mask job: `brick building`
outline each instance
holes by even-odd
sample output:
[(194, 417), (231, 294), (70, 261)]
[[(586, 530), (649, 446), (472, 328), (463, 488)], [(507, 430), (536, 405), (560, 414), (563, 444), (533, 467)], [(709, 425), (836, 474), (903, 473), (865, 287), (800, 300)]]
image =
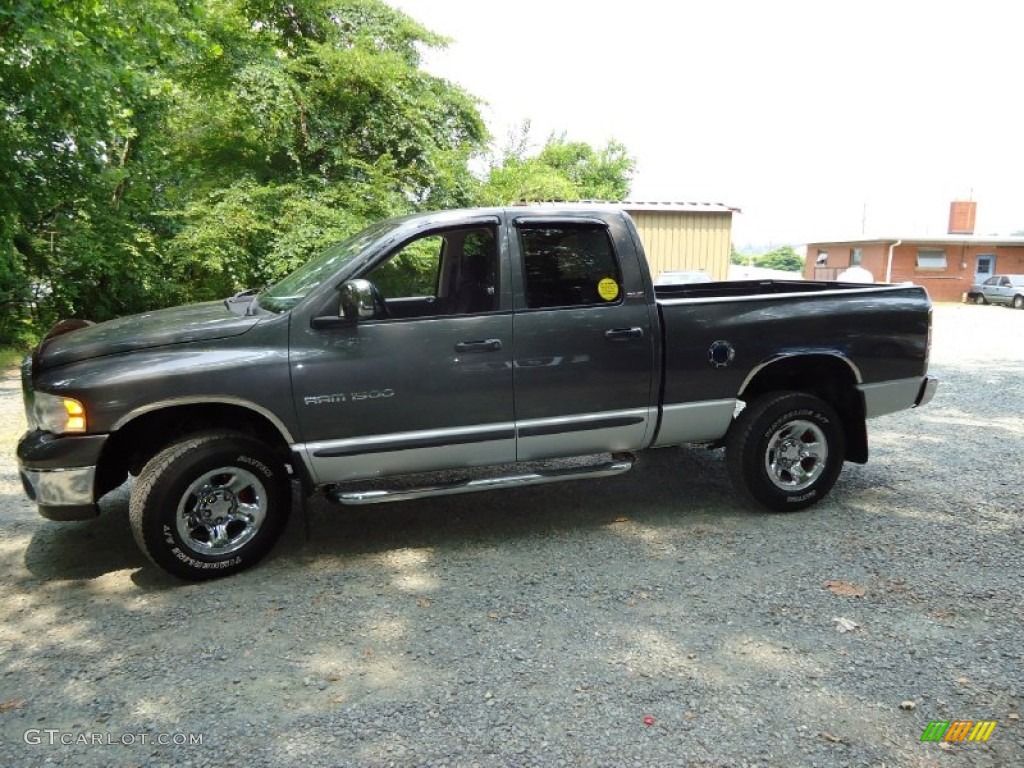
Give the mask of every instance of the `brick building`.
[(877, 282), (911, 282), (924, 286), (934, 301), (961, 301), (974, 282), (980, 282), (994, 274), (1011, 273), (1024, 274), (1024, 236), (978, 236), (963, 230), (974, 230), (974, 204), (954, 203), (951, 207), (949, 235), (914, 237), (860, 238), (808, 243), (804, 274), (807, 279), (835, 280), (842, 271), (852, 266), (859, 266), (869, 271)]

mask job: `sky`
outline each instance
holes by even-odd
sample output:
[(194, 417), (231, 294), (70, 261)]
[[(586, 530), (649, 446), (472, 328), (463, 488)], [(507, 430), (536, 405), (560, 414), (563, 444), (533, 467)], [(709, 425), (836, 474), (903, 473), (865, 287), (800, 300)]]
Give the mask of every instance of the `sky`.
[(846, 237), (944, 235), (951, 200), (972, 199), (978, 203), (976, 234), (1004, 234), (1024, 230), (1024, 5), (1013, 0), (806, 2), (791, 0), (629, 0), (516, 0), (510, 4), (451, 0), (388, 0), (431, 30), (452, 39), (447, 49), (425, 51), (423, 66), (483, 100), (482, 113), (499, 147), (513, 128), (529, 118), (538, 149), (552, 132), (602, 147), (610, 138), (623, 142), (638, 164), (630, 195), (632, 200), (719, 202), (742, 209), (733, 226), (736, 247), (793, 244)]

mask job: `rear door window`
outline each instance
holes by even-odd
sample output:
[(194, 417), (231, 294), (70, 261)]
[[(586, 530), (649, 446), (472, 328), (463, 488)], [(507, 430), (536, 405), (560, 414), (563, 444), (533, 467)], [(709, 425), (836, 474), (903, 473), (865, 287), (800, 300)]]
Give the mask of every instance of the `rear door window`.
[(526, 304), (529, 309), (538, 309), (595, 305), (617, 304), (622, 302), (622, 273), (607, 228), (599, 224), (577, 223), (531, 225), (527, 222), (519, 225), (520, 248), (522, 253)]

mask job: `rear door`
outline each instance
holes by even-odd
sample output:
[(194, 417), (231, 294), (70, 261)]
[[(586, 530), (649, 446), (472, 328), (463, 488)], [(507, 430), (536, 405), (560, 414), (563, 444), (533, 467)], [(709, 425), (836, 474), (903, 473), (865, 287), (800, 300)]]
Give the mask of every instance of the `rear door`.
[(513, 284), (516, 294), (514, 367), (517, 459), (528, 460), (611, 451), (628, 451), (642, 447), (657, 415), (650, 407), (654, 399), (655, 343), (651, 312), (638, 255), (622, 215), (599, 217), (525, 215), (515, 219), (509, 237), (513, 261)]

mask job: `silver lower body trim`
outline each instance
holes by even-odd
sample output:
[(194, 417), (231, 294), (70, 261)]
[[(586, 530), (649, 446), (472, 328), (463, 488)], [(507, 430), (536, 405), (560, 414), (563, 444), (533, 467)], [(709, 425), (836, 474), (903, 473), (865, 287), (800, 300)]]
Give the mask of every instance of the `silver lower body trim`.
[(698, 442), (711, 442), (722, 438), (728, 430), (736, 410), (737, 399), (726, 399), (667, 405), (663, 409), (661, 427), (652, 447), (667, 446)]
[(643, 447), (649, 423), (649, 408), (644, 407), (631, 409), (524, 420), (516, 422), (516, 457), (518, 461), (531, 461), (608, 452), (614, 453), (635, 451)]
[(515, 460), (514, 423), (504, 423), (446, 428), (297, 444), (291, 448), (301, 457), (314, 482), (318, 485), (387, 476), (442, 470), (457, 467), (473, 467), (507, 463)]
[(303, 461), (315, 485), (320, 485), (389, 476), (528, 461), (603, 453), (624, 453), (642, 448), (649, 429), (651, 409), (639, 408), (480, 425), (472, 425), (295, 444), (291, 450)]
[(896, 412), (914, 407), (918, 402), (922, 387), (923, 379), (919, 377), (909, 378), (877, 383), (859, 385), (858, 388), (864, 397), (866, 418), (872, 418)]
[(94, 500), (94, 483), (96, 466), (48, 470), (25, 468), (20, 470), (31, 499), (41, 506), (76, 506), (92, 504)]

